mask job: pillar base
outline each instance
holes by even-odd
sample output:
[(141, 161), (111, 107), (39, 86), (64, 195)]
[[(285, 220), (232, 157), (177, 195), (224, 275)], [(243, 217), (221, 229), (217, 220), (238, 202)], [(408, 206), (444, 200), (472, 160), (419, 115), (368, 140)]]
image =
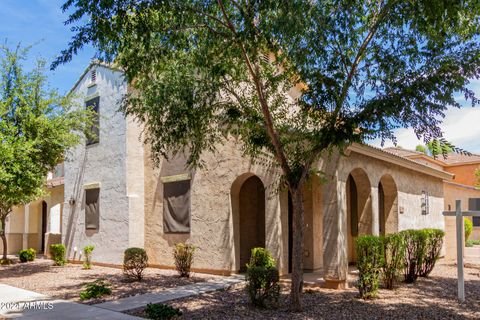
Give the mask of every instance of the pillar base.
[(325, 281), (323, 285), (324, 288), (339, 290), (347, 289), (348, 288), (348, 284), (346, 280), (334, 279), (330, 279), (324, 278)]

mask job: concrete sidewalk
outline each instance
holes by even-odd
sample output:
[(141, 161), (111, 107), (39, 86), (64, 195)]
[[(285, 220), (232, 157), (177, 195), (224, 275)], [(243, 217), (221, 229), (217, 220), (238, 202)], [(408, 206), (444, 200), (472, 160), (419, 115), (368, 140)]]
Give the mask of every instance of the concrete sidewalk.
[(135, 317), (105, 309), (63, 300), (55, 300), (41, 294), (3, 284), (0, 284), (0, 319), (7, 318), (14, 318), (37, 319), (41, 320), (45, 319), (70, 319), (74, 320), (89, 319), (100, 319), (112, 320), (116, 319), (125, 320), (141, 319)]
[(205, 293), (221, 290), (224, 290), (229, 288), (244, 281), (244, 276), (237, 275), (239, 276), (232, 276), (200, 283), (193, 284), (166, 289), (162, 291), (154, 293), (149, 293), (106, 302), (96, 305), (96, 307), (118, 312), (123, 312), (145, 307), (149, 303), (157, 304), (181, 298), (199, 295)]

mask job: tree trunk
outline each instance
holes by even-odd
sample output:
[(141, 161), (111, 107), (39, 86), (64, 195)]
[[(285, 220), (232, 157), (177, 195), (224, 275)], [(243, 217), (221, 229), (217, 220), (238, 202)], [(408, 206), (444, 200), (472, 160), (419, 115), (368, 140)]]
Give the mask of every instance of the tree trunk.
[(2, 240), (3, 244), (3, 255), (2, 259), (5, 260), (7, 259), (7, 240), (5, 232), (6, 224), (6, 219), (7, 218), (3, 217), (0, 219), (1, 227), (0, 232), (0, 236)]
[(304, 234), (304, 216), (303, 193), (302, 186), (295, 188), (290, 188), (291, 197), (292, 199), (293, 215), (292, 219), (293, 223), (293, 244), (292, 253), (291, 296), (292, 311), (302, 311), (303, 271)]

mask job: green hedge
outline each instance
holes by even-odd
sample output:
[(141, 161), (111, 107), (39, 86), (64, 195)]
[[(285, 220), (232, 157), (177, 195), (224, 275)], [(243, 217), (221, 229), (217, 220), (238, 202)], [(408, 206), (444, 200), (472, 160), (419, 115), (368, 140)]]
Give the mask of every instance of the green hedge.
[(144, 269), (148, 266), (148, 257), (145, 250), (141, 248), (132, 247), (125, 250), (124, 255), (123, 271), (125, 275), (129, 278), (133, 280), (142, 281)]
[(356, 240), (357, 267), (359, 272), (359, 278), (357, 284), (361, 298), (367, 299), (376, 297), (379, 285), (379, 281), (382, 269), (383, 261), (383, 243), (381, 237), (370, 235), (361, 235)]
[(61, 266), (65, 265), (66, 261), (66, 249), (65, 245), (61, 244), (51, 244), (50, 247), (50, 253), (54, 261), (55, 265), (60, 266)]
[(405, 255), (406, 243), (404, 238), (401, 234), (395, 233), (393, 234), (389, 234), (382, 238), (384, 256), (382, 268), (383, 272), (383, 280), (384, 286), (388, 289), (393, 289), (398, 280), (399, 275), (400, 275), (404, 265), (404, 259)]
[(23, 262), (34, 261), (36, 257), (36, 250), (32, 248), (28, 248), (30, 249), (25, 249), (20, 251), (19, 254), (19, 258), (21, 262)]
[(464, 218), (464, 233), (465, 241), (467, 241), (472, 232), (473, 228), (473, 224), (471, 220), (467, 218)]
[(443, 245), (443, 239), (445, 235), (444, 231), (437, 229), (423, 229), (422, 232), (424, 232), (426, 238), (424, 258), (423, 257), (422, 266), (419, 275), (422, 277), (427, 277), (433, 269), (437, 260), (439, 259), (441, 249)]
[(419, 276), (424, 277), (428, 276), (433, 269), (440, 255), (440, 251), (443, 245), (444, 231), (437, 229), (422, 229), (420, 230), (406, 230), (382, 237), (370, 235), (359, 236), (356, 240), (357, 267), (359, 271), (359, 279), (357, 285), (361, 297), (366, 299), (376, 297), (378, 290), (380, 276), (383, 280), (383, 285), (388, 289), (393, 289), (401, 273), (403, 272), (405, 282), (410, 283), (415, 282)]
[(280, 293), (279, 274), (275, 261), (268, 250), (261, 248), (252, 248), (250, 261), (247, 265), (246, 283), (247, 282), (246, 287), (250, 301), (254, 305), (260, 307), (272, 307), (277, 305)]

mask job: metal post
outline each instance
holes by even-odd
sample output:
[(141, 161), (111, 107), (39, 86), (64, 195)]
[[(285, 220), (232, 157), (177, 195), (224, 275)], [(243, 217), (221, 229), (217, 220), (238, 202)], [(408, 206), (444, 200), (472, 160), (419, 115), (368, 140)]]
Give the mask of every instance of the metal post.
[(461, 209), (461, 200), (456, 200), (456, 230), (457, 240), (456, 238), (457, 246), (457, 263), (458, 285), (458, 297), (459, 301), (463, 302), (465, 301), (464, 278), (463, 248), (464, 228), (463, 217)]

